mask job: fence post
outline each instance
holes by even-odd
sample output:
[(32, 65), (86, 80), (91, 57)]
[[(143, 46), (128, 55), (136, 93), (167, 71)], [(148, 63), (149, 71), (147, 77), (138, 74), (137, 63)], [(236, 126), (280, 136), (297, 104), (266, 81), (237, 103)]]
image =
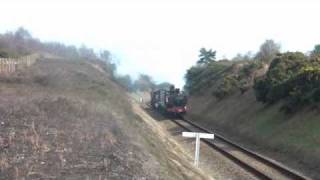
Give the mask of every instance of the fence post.
[(14, 72), (21, 68), (19, 67), (22, 66), (22, 68), (28, 67), (35, 63), (37, 58), (39, 58), (39, 55), (37, 54), (34, 54), (26, 56), (19, 58), (0, 58), (0, 74), (6, 74), (6, 75)]

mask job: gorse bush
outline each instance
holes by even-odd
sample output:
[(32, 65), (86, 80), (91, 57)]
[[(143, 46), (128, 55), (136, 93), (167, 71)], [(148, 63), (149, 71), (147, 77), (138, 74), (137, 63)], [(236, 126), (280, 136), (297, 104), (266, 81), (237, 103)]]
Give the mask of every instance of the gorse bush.
[(250, 76), (254, 71), (263, 67), (263, 63), (260, 61), (252, 61), (247, 64), (243, 66), (243, 69), (242, 67), (239, 73), (239, 76), (244, 78)]
[(272, 103), (280, 98), (284, 97), (287, 91), (287, 87), (283, 85), (284, 82), (290, 79), (299, 72), (299, 70), (303, 65), (306, 60), (306, 58), (303, 54), (298, 52), (294, 53), (289, 52), (278, 56), (272, 61), (268, 70), (265, 78), (260, 80), (255, 81), (254, 86), (256, 97), (258, 101)]
[(209, 90), (216, 97), (220, 99), (232, 94), (238, 90), (244, 93), (252, 87), (254, 78), (256, 77), (255, 71), (256, 72), (264, 67), (264, 64), (269, 63), (269, 61), (279, 53), (280, 46), (271, 40), (266, 40), (261, 46), (259, 52), (255, 56), (252, 54), (250, 52), (244, 55), (239, 54), (231, 61), (226, 59), (217, 61), (215, 61), (216, 55), (216, 51), (208, 50), (204, 48), (200, 49), (199, 59), (196, 65), (190, 68), (185, 75), (186, 83), (184, 88), (192, 95), (201, 94)]
[[(186, 82), (185, 89), (192, 95), (197, 95), (206, 93), (210, 93), (218, 99), (222, 99), (239, 91), (242, 94), (253, 87), (255, 95), (257, 101), (270, 104), (280, 101), (284, 102), (282, 109), (288, 112), (297, 110), (297, 108), (309, 106), (317, 107), (320, 101), (320, 45), (316, 45), (308, 56), (300, 52), (292, 52), (280, 53), (280, 45), (271, 40), (266, 40), (260, 47), (259, 51), (254, 57), (252, 54), (244, 55), (238, 54), (233, 61), (225, 60), (214, 61), (214, 58), (208, 57), (215, 57), (216, 51), (201, 49), (199, 57), (204, 63), (198, 63), (187, 71), (185, 76)], [(209, 59), (206, 61), (203, 59)]]
[(296, 76), (285, 83), (285, 86), (288, 87), (288, 100), (284, 106), (283, 109), (287, 111), (291, 111), (295, 110), (300, 107), (302, 107), (306, 105), (310, 105), (317, 106), (320, 101), (320, 65), (316, 66), (318, 67), (309, 66), (303, 67), (297, 76)]
[(235, 76), (231, 76), (229, 75), (224, 77), (222, 83), (213, 91), (213, 95), (219, 99), (221, 99), (231, 94), (235, 91), (236, 91), (239, 86), (239, 82), (236, 78)]
[(320, 86), (320, 60), (316, 57), (309, 59), (303, 54), (299, 52), (289, 52), (278, 56), (272, 61), (268, 71), (264, 79), (256, 80), (254, 86), (255, 94), (257, 100), (266, 103), (274, 103), (282, 99), (285, 100), (284, 104), (282, 109), (288, 112), (293, 111), (300, 107), (307, 105), (315, 105), (319, 102)]
[(254, 60), (248, 61), (237, 61), (222, 60), (218, 61), (212, 62), (204, 66), (197, 65), (192, 67), (187, 71), (186, 77), (186, 82), (185, 89), (191, 94), (201, 94), (209, 89), (216, 98), (221, 99), (238, 91), (242, 93), (246, 92), (253, 84), (254, 77), (255, 72), (263, 67), (263, 63), (259, 61)]
[(246, 92), (253, 84), (254, 74), (259, 69), (263, 68), (263, 62), (256, 60), (239, 60), (235, 61), (223, 60), (218, 61), (213, 61), (207, 64), (203, 65), (198, 64), (190, 68), (187, 72), (185, 76), (186, 82), (185, 89), (192, 95), (200, 94), (209, 90), (216, 98), (221, 99), (238, 91), (242, 93)]

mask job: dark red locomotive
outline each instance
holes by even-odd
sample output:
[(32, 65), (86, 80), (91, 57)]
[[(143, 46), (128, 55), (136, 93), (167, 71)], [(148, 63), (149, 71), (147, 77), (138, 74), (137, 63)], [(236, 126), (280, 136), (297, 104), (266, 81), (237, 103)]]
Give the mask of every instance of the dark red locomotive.
[(151, 92), (151, 104), (152, 108), (156, 109), (162, 112), (169, 113), (167, 114), (180, 115), (185, 114), (187, 111), (187, 97), (185, 93), (180, 91), (179, 89), (174, 88), (174, 86), (171, 86), (169, 90), (162, 89), (156, 90)]

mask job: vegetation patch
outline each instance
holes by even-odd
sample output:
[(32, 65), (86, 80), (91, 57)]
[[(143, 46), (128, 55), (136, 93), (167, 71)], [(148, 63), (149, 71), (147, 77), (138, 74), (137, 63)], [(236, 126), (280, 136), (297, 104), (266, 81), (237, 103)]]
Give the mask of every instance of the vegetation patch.
[(318, 106), (320, 90), (320, 62), (318, 57), (316, 56), (308, 58), (303, 54), (298, 52), (295, 53), (289, 52), (280, 55), (273, 60), (267, 73), (265, 78), (256, 81), (254, 85), (255, 94), (258, 101), (266, 103), (274, 103), (280, 100), (285, 100), (285, 104), (281, 108), (287, 112), (292, 112), (296, 110), (301, 107), (308, 106), (313, 105), (311, 106), (317, 107)]

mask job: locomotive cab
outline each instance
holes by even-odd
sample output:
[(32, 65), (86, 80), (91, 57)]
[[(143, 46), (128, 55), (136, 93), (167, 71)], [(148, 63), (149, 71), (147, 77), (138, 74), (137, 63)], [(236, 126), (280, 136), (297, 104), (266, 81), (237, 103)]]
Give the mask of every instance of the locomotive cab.
[(162, 112), (177, 115), (185, 114), (187, 110), (186, 107), (187, 102), (187, 98), (186, 94), (173, 86), (171, 86), (169, 90), (159, 89), (161, 90), (152, 91), (151, 94), (151, 105), (153, 109), (156, 109)]

